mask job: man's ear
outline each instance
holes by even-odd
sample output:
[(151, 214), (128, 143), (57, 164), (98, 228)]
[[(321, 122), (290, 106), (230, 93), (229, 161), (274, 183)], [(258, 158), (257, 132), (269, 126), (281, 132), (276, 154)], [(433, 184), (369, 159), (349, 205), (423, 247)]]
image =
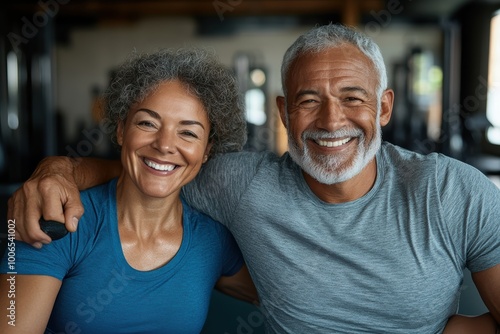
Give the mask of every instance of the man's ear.
[(279, 112), (281, 120), (285, 128), (287, 128), (286, 108), (286, 104), (285, 97), (283, 96), (277, 96), (276, 98), (276, 102)]
[(394, 91), (391, 89), (386, 89), (383, 93), (381, 97), (381, 103), (380, 122), (380, 126), (384, 126), (388, 124), (391, 118), (392, 114), (394, 99)]
[(116, 131), (117, 142), (121, 147), (123, 143), (123, 135), (124, 127), (123, 120), (120, 120), (118, 123)]

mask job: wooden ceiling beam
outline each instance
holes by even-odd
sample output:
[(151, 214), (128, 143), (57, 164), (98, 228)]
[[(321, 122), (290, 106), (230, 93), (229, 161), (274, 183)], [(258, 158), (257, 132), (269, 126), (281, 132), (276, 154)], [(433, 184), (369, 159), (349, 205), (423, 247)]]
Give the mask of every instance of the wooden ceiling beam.
[[(145, 16), (214, 16), (223, 14), (223, 16), (268, 15), (311, 15), (340, 14), (349, 16), (347, 21), (351, 21), (362, 14), (374, 10), (379, 10), (383, 8), (385, 2), (381, 0), (297, 0), (174, 0), (118, 1), (88, 0), (82, 1), (71, 0), (66, 4), (60, 4), (57, 15), (70, 16), (105, 17), (134, 16), (140, 17)], [(42, 10), (37, 4), (28, 5), (21, 3), (10, 3), (8, 10), (20, 12), (34, 12)]]

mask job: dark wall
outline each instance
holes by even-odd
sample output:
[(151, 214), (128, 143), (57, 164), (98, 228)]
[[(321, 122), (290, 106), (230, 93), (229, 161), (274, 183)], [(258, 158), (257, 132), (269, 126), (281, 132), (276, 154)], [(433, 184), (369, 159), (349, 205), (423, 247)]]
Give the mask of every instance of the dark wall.
[(500, 147), (486, 143), (484, 133), (488, 123), (486, 117), (488, 68), (489, 56), (490, 26), (492, 15), (496, 10), (500, 9), (500, 4), (483, 3), (474, 1), (467, 4), (460, 8), (454, 16), (454, 20), (459, 23), (461, 36), (460, 71), (460, 95), (461, 107), (460, 111), (463, 127), (463, 135), (466, 145), (465, 154), (472, 155), (488, 153), (500, 155)]

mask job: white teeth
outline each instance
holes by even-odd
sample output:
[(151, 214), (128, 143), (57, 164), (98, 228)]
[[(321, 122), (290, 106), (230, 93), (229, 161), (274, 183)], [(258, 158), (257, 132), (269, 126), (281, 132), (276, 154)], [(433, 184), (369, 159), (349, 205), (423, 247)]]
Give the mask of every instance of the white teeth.
[(152, 168), (156, 170), (163, 171), (172, 171), (175, 167), (175, 165), (167, 164), (169, 165), (162, 165), (148, 160), (144, 160), (146, 164), (147, 165)]
[(321, 146), (328, 147), (337, 147), (345, 144), (351, 140), (351, 138), (347, 138), (340, 140), (336, 141), (332, 141), (316, 140), (317, 144)]

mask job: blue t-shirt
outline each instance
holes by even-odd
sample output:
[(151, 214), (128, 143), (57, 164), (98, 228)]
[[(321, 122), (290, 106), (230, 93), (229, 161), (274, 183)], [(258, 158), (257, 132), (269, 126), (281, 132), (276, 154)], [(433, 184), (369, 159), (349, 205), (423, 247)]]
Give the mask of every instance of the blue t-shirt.
[[(183, 222), (184, 230), (181, 246), (177, 253), (168, 263), (157, 269), (149, 271), (138, 271), (128, 264), (123, 254), (118, 231), (116, 205), (116, 178), (109, 183), (81, 192), (81, 198), (85, 211), (77, 231), (38, 250), (22, 242), (16, 242), (16, 270), (18, 274), (32, 274), (53, 276), (63, 282), (48, 324), (47, 333), (64, 333), (68, 332), (93, 333), (199, 333), (205, 321), (213, 286), (221, 275), (231, 276), (241, 268), (243, 260), (233, 238), (225, 227), (183, 203)], [(1, 272), (8, 272), (5, 255), (1, 265)]]

